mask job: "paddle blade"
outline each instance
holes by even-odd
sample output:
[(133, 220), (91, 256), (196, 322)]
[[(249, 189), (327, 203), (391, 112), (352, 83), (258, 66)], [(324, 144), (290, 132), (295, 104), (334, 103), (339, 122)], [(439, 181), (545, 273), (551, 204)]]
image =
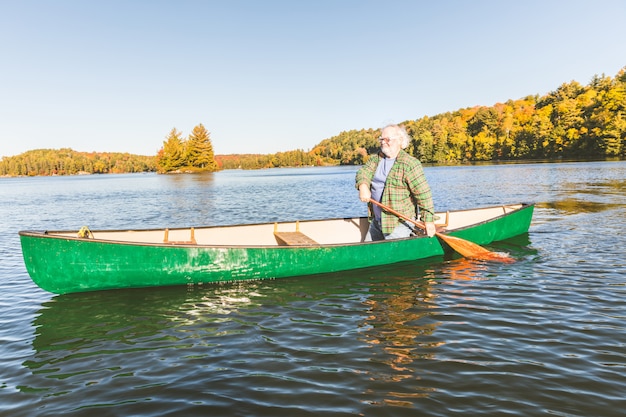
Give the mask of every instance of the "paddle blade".
[(499, 262), (512, 263), (516, 261), (507, 254), (503, 253), (492, 252), (472, 242), (456, 237), (441, 234), (441, 233), (435, 234), (453, 249), (464, 257), (481, 260)]

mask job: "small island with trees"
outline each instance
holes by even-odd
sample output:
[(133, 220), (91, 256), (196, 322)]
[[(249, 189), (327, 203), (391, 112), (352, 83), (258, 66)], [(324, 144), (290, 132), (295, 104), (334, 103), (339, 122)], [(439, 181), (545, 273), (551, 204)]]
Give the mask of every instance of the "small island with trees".
[(200, 172), (207, 171), (211, 172), (219, 170), (215, 158), (212, 143), (210, 138), (210, 134), (202, 124), (198, 124), (186, 140), (175, 127), (171, 131), (164, 142), (163, 147), (158, 151), (155, 161), (157, 173), (165, 173)]
[[(615, 77), (595, 75), (587, 86), (572, 81), (541, 97), (534, 95), (489, 106), (478, 106), (402, 122), (412, 139), (407, 151), (424, 163), (453, 164), (487, 161), (553, 160), (570, 159), (587, 160), (626, 159), (626, 66)], [(364, 129), (341, 132), (336, 136), (323, 140), (309, 151), (297, 150), (264, 155), (258, 154), (215, 155), (209, 131), (200, 123), (194, 127), (187, 139), (174, 127), (166, 137), (156, 156), (143, 156), (120, 153), (77, 152), (70, 149), (39, 149), (0, 159), (0, 176), (34, 176), (146, 172), (171, 173), (210, 172), (226, 169), (258, 169), (263, 168), (362, 164), (379, 148), (378, 139), (380, 129)]]

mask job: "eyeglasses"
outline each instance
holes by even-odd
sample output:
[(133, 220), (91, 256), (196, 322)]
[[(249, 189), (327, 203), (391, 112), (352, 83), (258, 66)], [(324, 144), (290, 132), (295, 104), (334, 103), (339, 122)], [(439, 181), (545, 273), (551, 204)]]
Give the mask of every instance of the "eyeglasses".
[(380, 137), (377, 139), (381, 142), (385, 142), (389, 143), (394, 140), (396, 140), (396, 138), (391, 137), (383, 138), (385, 137)]

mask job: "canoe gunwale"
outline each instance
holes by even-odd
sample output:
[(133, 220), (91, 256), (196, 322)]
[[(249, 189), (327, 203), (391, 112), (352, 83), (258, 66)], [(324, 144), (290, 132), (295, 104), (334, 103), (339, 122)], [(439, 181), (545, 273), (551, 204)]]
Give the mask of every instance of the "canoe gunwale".
[[(94, 238), (84, 238), (76, 236), (67, 236), (68, 233), (76, 233), (72, 230), (54, 230), (34, 231), (24, 230), (17, 233), (21, 236), (25, 236), (76, 241), (121, 245), (158, 247), (162, 248), (175, 247), (198, 248), (266, 248), (279, 249), (308, 248), (312, 249), (319, 248), (330, 248), (344, 246), (350, 246), (384, 244), (389, 242), (383, 241), (332, 243), (320, 243), (316, 245), (291, 245), (287, 246), (279, 245), (230, 244), (178, 242), (167, 243), (163, 242), (148, 242), (108, 239)], [(505, 211), (500, 215), (450, 230), (442, 229), (441, 233), (453, 236), (457, 233), (496, 221), (519, 211), (532, 207), (535, 203), (518, 203), (489, 206), (472, 209), (450, 210), (451, 214), (471, 211), (486, 210), (503, 207)], [(273, 224), (290, 224), (296, 221), (284, 221), (280, 222), (204, 226), (194, 227), (195, 230), (220, 228), (265, 226)], [(160, 232), (164, 231), (164, 228), (149, 228), (147, 229), (115, 229), (93, 230), (92, 233)], [(363, 220), (367, 217), (345, 217), (343, 218), (315, 219), (298, 221), (302, 223), (332, 221), (347, 221), (356, 219)], [(410, 240), (427, 238), (427, 235), (417, 235), (404, 238), (393, 240), (395, 241)], [(178, 231), (189, 230), (189, 227), (167, 228), (171, 231)], [(521, 206), (513, 210), (507, 212), (505, 207)]]
[[(503, 213), (497, 216), (492, 217), (488, 219), (449, 230), (444, 230), (440, 233), (448, 235), (453, 235), (457, 232), (461, 232), (465, 230), (472, 229), (482, 225), (485, 225), (492, 222), (497, 221), (503, 218), (508, 217), (512, 214), (516, 213), (529, 208), (534, 207), (535, 203), (520, 203), (516, 204), (507, 204), (492, 206), (481, 208), (477, 208), (474, 210), (489, 209), (498, 208), (502, 207), (506, 210), (506, 207), (516, 206), (520, 205), (520, 207), (510, 211), (504, 211)], [(470, 211), (472, 210), (456, 210), (456, 212)], [(450, 213), (454, 213), (451, 210)]]
[[(88, 238), (84, 238), (51, 234), (46, 231), (20, 231), (18, 235), (40, 238), (65, 240), (70, 241), (76, 241), (88, 243), (96, 243), (117, 245), (166, 248), (199, 248), (208, 249), (212, 248), (219, 249), (280, 249), (284, 250), (295, 249), (312, 249), (353, 246), (384, 244), (390, 241), (373, 241), (359, 242), (337, 243), (329, 243), (313, 245), (255, 245), (251, 244), (243, 245), (236, 245), (232, 244), (224, 245), (217, 244), (179, 243), (159, 243), (132, 241), (127, 241), (108, 239)], [(428, 236), (414, 236), (398, 239), (394, 239), (394, 241), (411, 240), (425, 238)], [(103, 232), (94, 229), (94, 233)], [(108, 232), (117, 232), (112, 230), (105, 230)], [(66, 232), (50, 232), (53, 233), (68, 233)], [(179, 230), (187, 230), (187, 228), (182, 228)], [(159, 231), (163, 229), (155, 229), (155, 231)], [(151, 231), (142, 229), (141, 231)]]

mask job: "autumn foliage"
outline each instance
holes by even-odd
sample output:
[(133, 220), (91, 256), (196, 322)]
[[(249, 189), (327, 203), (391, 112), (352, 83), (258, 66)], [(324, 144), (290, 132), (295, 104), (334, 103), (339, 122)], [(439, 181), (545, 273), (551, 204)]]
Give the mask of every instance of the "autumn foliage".
[[(555, 90), (543, 96), (534, 95), (489, 106), (478, 106), (402, 122), (412, 139), (407, 151), (426, 163), (458, 163), (479, 161), (579, 159), (588, 160), (613, 158), (626, 159), (626, 66), (614, 77), (594, 76), (588, 85), (582, 85), (576, 81), (564, 83)], [(62, 175), (82, 172), (93, 173), (135, 172), (157, 171), (161, 173), (178, 172), (215, 171), (221, 169), (249, 169), (293, 166), (348, 165), (361, 165), (378, 147), (379, 128), (344, 131), (333, 137), (323, 140), (309, 151), (297, 150), (264, 155), (258, 154), (214, 155), (210, 134), (200, 123), (186, 139), (174, 127), (166, 138), (156, 157), (145, 157), (120, 153), (80, 153), (70, 149), (30, 151), (14, 157), (4, 157), (0, 162), (0, 176), (31, 175)]]
[[(455, 163), (477, 161), (551, 159), (588, 159), (626, 158), (626, 69), (622, 69), (615, 78), (604, 76), (596, 77), (585, 87), (575, 81), (563, 84), (555, 90), (542, 97), (532, 96), (496, 104), (490, 107), (478, 106), (402, 122), (413, 139), (406, 151), (428, 163)], [(310, 152), (338, 159), (342, 164), (362, 164), (366, 157), (363, 153), (373, 153), (378, 147), (377, 138), (379, 131), (362, 130), (345, 132), (322, 142)]]
[(5, 157), (0, 162), (0, 176), (43, 176), (89, 174), (126, 173), (149, 172), (156, 170), (154, 156), (142, 156), (125, 153), (78, 152), (68, 148), (61, 149), (41, 149), (29, 151), (14, 157)]

